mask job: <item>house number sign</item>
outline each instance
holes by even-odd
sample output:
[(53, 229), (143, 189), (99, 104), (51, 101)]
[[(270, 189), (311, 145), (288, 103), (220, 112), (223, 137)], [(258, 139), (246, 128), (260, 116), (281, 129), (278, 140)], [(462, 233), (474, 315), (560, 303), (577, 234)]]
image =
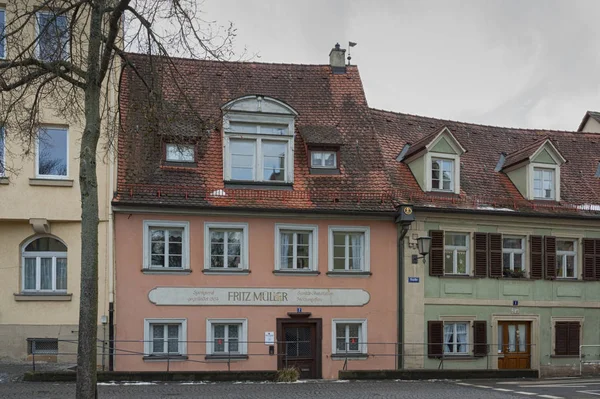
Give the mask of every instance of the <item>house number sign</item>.
[(305, 306), (364, 306), (370, 301), (370, 295), (366, 290), (358, 289), (324, 289), (308, 288), (304, 289), (276, 288), (204, 288), (182, 287), (157, 287), (149, 291), (148, 297), (150, 302), (156, 305), (220, 306), (292, 306), (296, 307)]

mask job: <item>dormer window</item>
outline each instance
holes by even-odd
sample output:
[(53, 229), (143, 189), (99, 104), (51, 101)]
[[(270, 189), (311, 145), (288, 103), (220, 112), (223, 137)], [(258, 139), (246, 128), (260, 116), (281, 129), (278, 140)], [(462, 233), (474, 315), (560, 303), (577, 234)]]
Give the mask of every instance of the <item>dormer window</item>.
[(190, 163), (195, 162), (195, 146), (192, 144), (166, 144), (166, 162), (175, 162)]
[(466, 151), (446, 126), (444, 128), (429, 135), (418, 141), (413, 144), (407, 144), (396, 160), (405, 162), (409, 167), (423, 191), (430, 192), (440, 192), (456, 194), (460, 194), (460, 158)]
[(450, 159), (432, 158), (431, 171), (431, 182), (432, 190), (439, 191), (445, 191), (454, 192), (454, 160)]
[(229, 182), (250, 183), (293, 183), (294, 123), (296, 113), (291, 107), (275, 99), (259, 96), (247, 96), (229, 102), (222, 108), (224, 113), (223, 125), (224, 129), (224, 180)]
[(551, 169), (534, 167), (534, 199), (555, 200), (555, 170)]
[(311, 168), (322, 168), (333, 169), (337, 168), (337, 153), (334, 151), (311, 151)]

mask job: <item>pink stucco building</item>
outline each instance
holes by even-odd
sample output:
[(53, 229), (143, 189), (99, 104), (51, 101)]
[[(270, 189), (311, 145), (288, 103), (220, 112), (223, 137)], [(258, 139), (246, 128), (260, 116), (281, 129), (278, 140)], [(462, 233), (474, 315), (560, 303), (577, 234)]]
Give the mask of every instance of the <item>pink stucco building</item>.
[[(162, 100), (152, 105), (131, 67), (124, 70), (121, 94), (122, 133), (119, 139), (119, 179), (115, 201), (116, 271), (115, 370), (271, 370), (296, 365), (304, 378), (335, 378), (348, 359), (351, 368), (370, 369), (394, 368), (398, 328), (397, 233), (387, 180), (357, 68), (344, 65), (344, 49), (332, 49), (330, 65), (295, 65), (178, 60), (174, 65), (160, 64), (159, 60), (135, 55), (137, 70), (160, 71), (155, 83)], [(186, 76), (186, 93), (177, 91), (176, 76)], [(150, 113), (159, 108), (165, 117), (153, 118)]]

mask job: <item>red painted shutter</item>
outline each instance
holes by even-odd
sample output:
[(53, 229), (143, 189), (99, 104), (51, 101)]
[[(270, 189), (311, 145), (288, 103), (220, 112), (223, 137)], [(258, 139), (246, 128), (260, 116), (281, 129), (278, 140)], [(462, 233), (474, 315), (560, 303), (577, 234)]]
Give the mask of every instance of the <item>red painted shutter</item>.
[(556, 238), (552, 236), (544, 236), (544, 259), (545, 279), (556, 279), (556, 262), (557, 264), (556, 256)]
[(555, 355), (568, 355), (568, 344), (569, 326), (569, 322), (555, 322)]
[(567, 354), (574, 356), (579, 356), (580, 336), (580, 322), (568, 322), (568, 337)]
[(489, 255), (490, 259), (489, 263), (490, 271), (490, 277), (502, 277), (503, 273), (503, 266), (502, 243), (502, 235), (495, 233), (489, 233), (489, 247), (490, 253)]
[(541, 279), (543, 275), (543, 241), (541, 236), (530, 236), (530, 279)]
[(477, 277), (487, 277), (488, 262), (489, 260), (488, 253), (489, 255), (488, 246), (488, 233), (474, 233), (475, 259), (474, 275)]
[(474, 321), (473, 326), (473, 343), (474, 341), (473, 355), (476, 357), (481, 357), (486, 356), (488, 352), (487, 339), (487, 325), (486, 321)]
[(428, 357), (433, 358), (437, 358), (443, 355), (443, 321), (428, 321)]
[(583, 280), (596, 280), (596, 270), (597, 272), (596, 263), (598, 258), (596, 254), (598, 240), (590, 239), (583, 239)]
[(443, 276), (444, 272), (444, 235), (443, 231), (439, 230), (431, 230), (429, 234), (431, 238), (431, 243), (429, 265), (429, 276)]

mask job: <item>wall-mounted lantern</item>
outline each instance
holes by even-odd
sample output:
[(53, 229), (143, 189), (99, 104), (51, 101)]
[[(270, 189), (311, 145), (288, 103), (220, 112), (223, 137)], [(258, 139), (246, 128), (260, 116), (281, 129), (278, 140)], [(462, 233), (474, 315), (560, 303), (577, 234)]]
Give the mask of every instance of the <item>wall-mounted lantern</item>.
[(429, 237), (420, 237), (418, 238), (417, 239), (417, 245), (419, 253), (421, 256), (416, 255), (412, 255), (412, 264), (416, 264), (418, 263), (418, 259), (423, 259), (423, 263), (425, 263), (425, 257), (429, 254), (431, 245), (431, 238)]

